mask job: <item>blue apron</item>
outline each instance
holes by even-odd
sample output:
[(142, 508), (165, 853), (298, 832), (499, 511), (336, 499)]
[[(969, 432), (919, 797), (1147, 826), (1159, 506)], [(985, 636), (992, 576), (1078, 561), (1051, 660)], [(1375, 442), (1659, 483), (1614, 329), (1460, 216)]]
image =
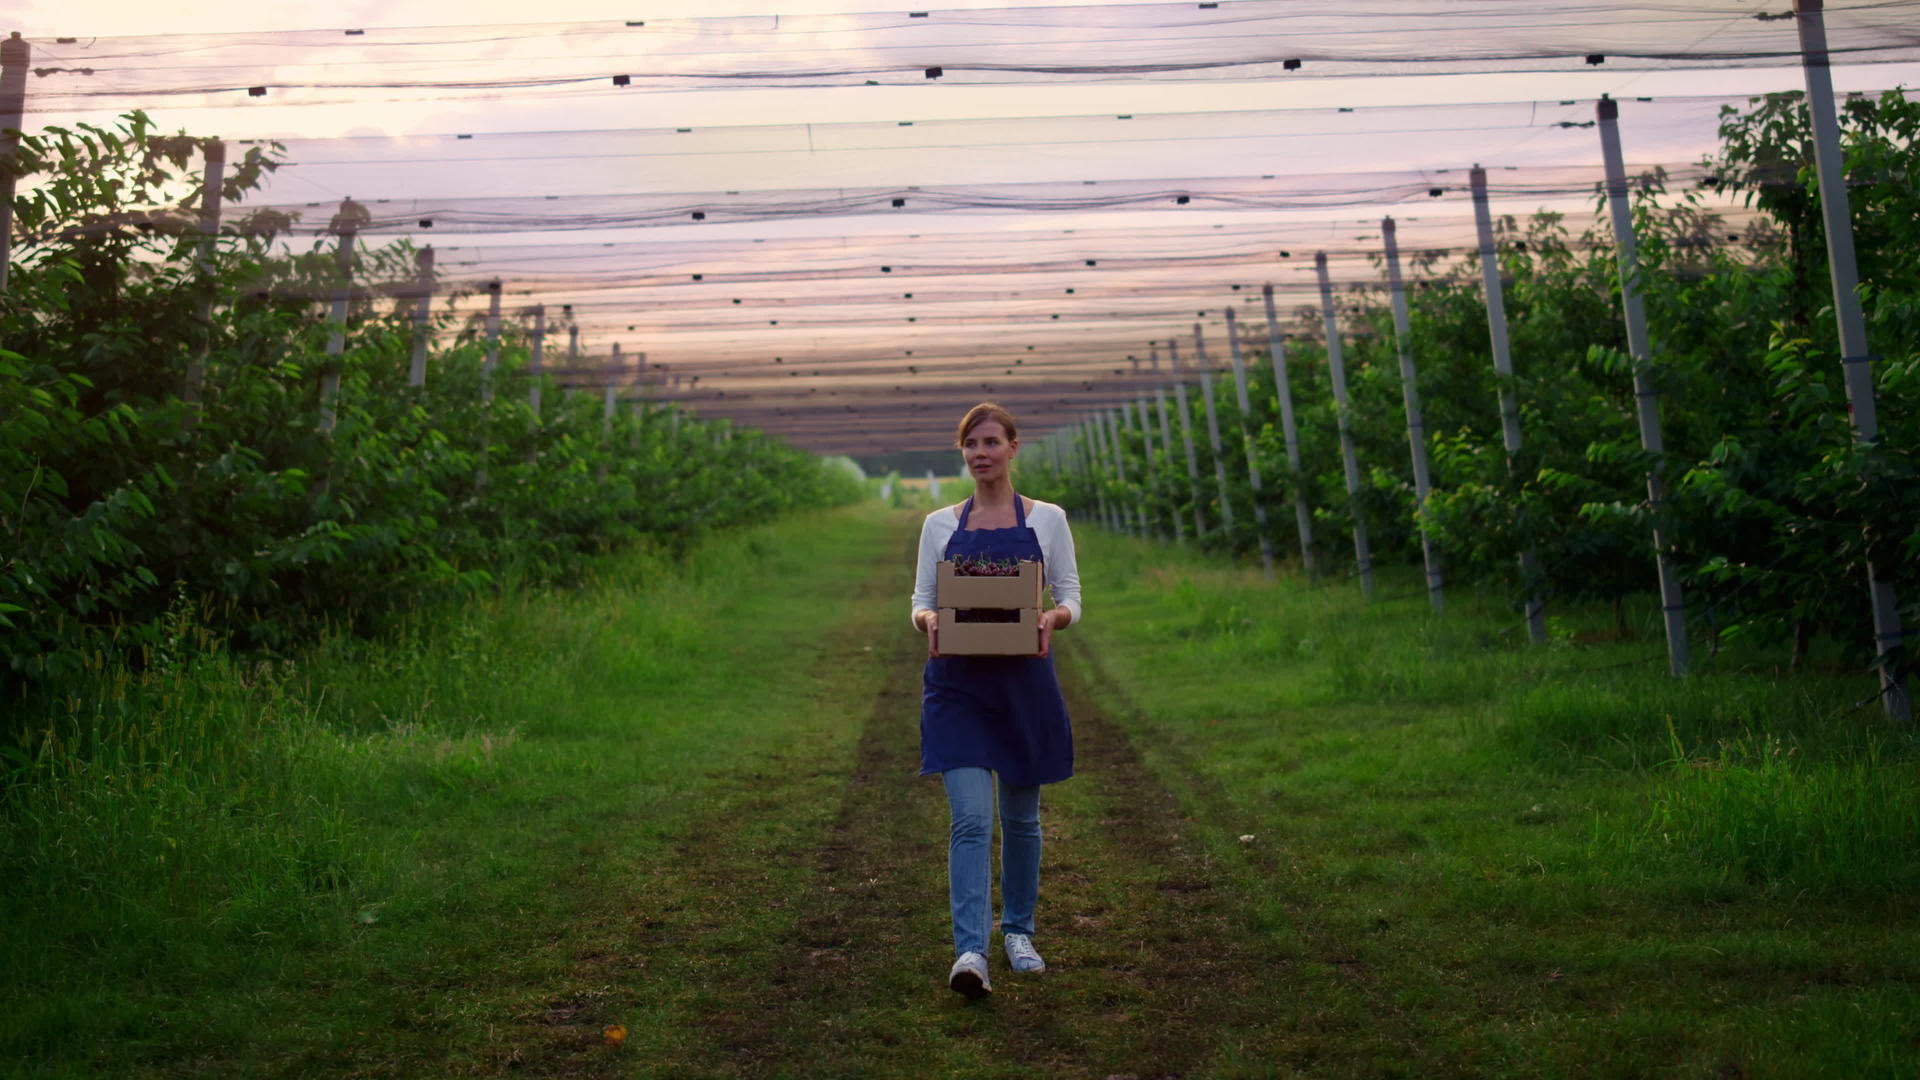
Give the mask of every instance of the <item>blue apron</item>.
[[(952, 768), (977, 767), (993, 770), (1006, 785), (1029, 786), (1061, 781), (1073, 775), (1072, 730), (1050, 657), (957, 656), (928, 658), (924, 673), (921, 723), (922, 775), (936, 774)], [(1015, 494), (1016, 525), (1010, 528), (970, 530), (967, 523), (974, 503), (970, 496), (961, 513), (958, 527), (944, 550), (946, 560), (964, 557), (1042, 561), (1043, 554), (1036, 532), (1027, 525), (1023, 501)]]

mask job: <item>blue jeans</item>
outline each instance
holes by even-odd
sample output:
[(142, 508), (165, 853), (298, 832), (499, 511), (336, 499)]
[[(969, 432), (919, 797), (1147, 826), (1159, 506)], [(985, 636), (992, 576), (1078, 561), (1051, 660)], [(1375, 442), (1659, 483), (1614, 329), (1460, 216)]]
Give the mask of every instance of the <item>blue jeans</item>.
[[(949, 884), (956, 956), (971, 951), (985, 955), (991, 927), (991, 844), (996, 776), (985, 768), (963, 767), (941, 773), (950, 806)], [(1002, 905), (1001, 932), (1031, 935), (1038, 890), (1041, 841), (1039, 818), (1040, 786), (1021, 787), (998, 784), (1002, 842), (1001, 891)]]

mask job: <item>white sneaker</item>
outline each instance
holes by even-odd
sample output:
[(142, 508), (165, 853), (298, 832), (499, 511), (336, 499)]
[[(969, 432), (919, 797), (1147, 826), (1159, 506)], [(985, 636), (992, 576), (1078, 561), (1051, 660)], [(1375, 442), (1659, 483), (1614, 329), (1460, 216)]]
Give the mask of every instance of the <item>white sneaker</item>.
[(948, 986), (953, 990), (971, 999), (979, 999), (991, 993), (986, 957), (976, 952), (968, 952), (961, 955), (954, 963), (950, 972)]
[(1046, 968), (1045, 962), (1034, 948), (1029, 935), (1014, 933), (1004, 934), (1005, 951), (1010, 965), (1014, 971), (1030, 973), (1044, 972)]

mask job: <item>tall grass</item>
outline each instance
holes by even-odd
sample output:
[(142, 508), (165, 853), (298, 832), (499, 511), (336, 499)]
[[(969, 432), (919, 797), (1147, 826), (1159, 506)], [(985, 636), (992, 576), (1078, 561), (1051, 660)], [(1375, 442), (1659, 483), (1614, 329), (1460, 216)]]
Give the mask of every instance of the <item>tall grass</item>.
[(1681, 849), (1741, 880), (1820, 891), (1901, 894), (1920, 888), (1920, 860), (1914, 857), (1914, 839), (1920, 836), (1920, 772), (1913, 760), (1885, 761), (1878, 742), (1846, 755), (1808, 761), (1797, 743), (1775, 734), (1749, 734), (1722, 740), (1709, 752), (1689, 751), (1675, 731), (1672, 738), (1673, 756), (1655, 793), (1643, 843)]
[[(1302, 737), (1326, 744), (1333, 730), (1361, 723), (1376, 729), (1446, 720), (1456, 732), (1449, 758), (1428, 760), (1420, 768), (1539, 778), (1542, 784), (1593, 783), (1639, 796), (1610, 805), (1587, 856), (1598, 874), (1625, 880), (1680, 859), (1733, 882), (1816, 891), (1899, 893), (1920, 881), (1920, 746), (1911, 733), (1889, 730), (1877, 710), (1854, 708), (1867, 684), (1858, 678), (1778, 672), (1733, 649), (1701, 662), (1690, 678), (1671, 678), (1651, 597), (1629, 603), (1624, 638), (1609, 607), (1555, 606), (1550, 644), (1529, 646), (1519, 616), (1502, 596), (1456, 587), (1442, 616), (1430, 612), (1415, 574), (1398, 567), (1381, 572), (1378, 601), (1366, 604), (1352, 582), (1283, 576), (1273, 583), (1251, 568), (1177, 549), (1115, 537), (1082, 523), (1091, 633), (1101, 636), (1110, 609), (1126, 646), (1177, 662), (1156, 670), (1156, 683), (1172, 686), (1178, 712), (1204, 715), (1220, 735), (1199, 765), (1230, 778), (1297, 755), (1277, 746)], [(1386, 762), (1414, 747), (1383, 734), (1369, 756)]]
[(716, 536), (683, 558), (636, 550), (600, 564), (597, 576), (572, 591), (523, 591), (402, 615), (373, 640), (336, 633), (290, 659), (240, 660), (209, 634), (190, 600), (175, 604), (162, 642), (141, 668), (99, 657), (83, 678), (18, 710), (0, 811), (0, 994), (19, 1006), (0, 1012), (0, 1063), (61, 1055), (77, 1042), (153, 1038), (153, 1007), (130, 988), (164, 994), (205, 1025), (207, 988), (275, 982), (297, 956), (364, 949), (443, 949), (461, 933), (460, 911), (485, 889), (522, 890), (493, 904), (537, 925), (542, 905), (565, 904), (537, 862), (618, 819), (657, 829), (713, 774), (707, 763), (718, 740), (737, 758), (777, 730), (807, 650), (758, 655), (781, 625), (769, 612), (786, 603), (831, 619), (850, 595), (824, 567), (871, 558), (873, 509), (802, 513), (780, 523)]

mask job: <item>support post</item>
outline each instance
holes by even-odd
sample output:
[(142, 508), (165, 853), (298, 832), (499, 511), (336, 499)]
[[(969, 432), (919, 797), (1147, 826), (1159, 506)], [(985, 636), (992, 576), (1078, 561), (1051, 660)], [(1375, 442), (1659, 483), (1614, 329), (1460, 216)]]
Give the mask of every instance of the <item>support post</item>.
[(1104, 442), (1104, 429), (1097, 412), (1087, 421), (1089, 456), (1093, 484), (1097, 500), (1099, 515), (1103, 525), (1110, 531), (1116, 531), (1107, 495), (1105, 482), (1107, 453)]
[(1290, 471), (1289, 486), (1293, 489), (1296, 520), (1303, 569), (1310, 579), (1315, 575), (1310, 508), (1307, 499), (1288, 371), (1285, 344), (1275, 307), (1273, 286), (1269, 283), (1263, 286), (1263, 298), (1268, 327), (1271, 362), (1274, 374), (1284, 441)]
[(603, 486), (606, 482), (610, 452), (611, 433), (616, 407), (616, 382), (622, 359), (620, 343), (614, 342), (611, 348), (611, 355), (606, 369), (602, 372), (603, 390), (603, 403), (600, 448), (600, 459), (596, 468), (596, 483)]
[(1174, 384), (1182, 437), (1186, 454), (1193, 510), (1196, 541), (1204, 541), (1207, 531), (1200, 492), (1199, 470), (1192, 432), (1191, 414), (1186, 395), (1186, 387), (1182, 376), (1177, 341), (1169, 338), (1169, 360), (1174, 372)]
[(426, 379), (428, 339), (430, 335), (430, 308), (434, 282), (434, 249), (429, 246), (416, 253), (419, 292), (413, 319), (412, 353), (409, 374), (409, 387), (424, 387)]
[(1634, 368), (1634, 384), (1642, 447), (1657, 458), (1647, 477), (1657, 571), (1667, 638), (1671, 674), (1684, 676), (1690, 667), (1684, 600), (1663, 530), (1664, 484), (1658, 470), (1665, 451), (1659, 412), (1659, 391), (1651, 376), (1651, 350), (1644, 309), (1638, 290), (1637, 255), (1628, 188), (1617, 121), (1618, 105), (1611, 97), (1602, 96), (1596, 108), (1606, 174), (1606, 187), (1614, 234), (1628, 341)]
[(349, 211), (351, 200), (343, 200), (340, 211), (333, 220), (333, 227), (338, 237), (336, 253), (336, 277), (329, 317), (329, 335), (326, 347), (326, 358), (321, 372), (317, 429), (322, 436), (330, 439), (337, 424), (337, 402), (341, 377), (341, 367), (350, 308), (356, 232)]
[(195, 351), (189, 358), (182, 389), (182, 400), (186, 407), (182, 416), (182, 430), (192, 431), (200, 418), (207, 360), (211, 348), (213, 300), (217, 287), (213, 277), (213, 252), (220, 225), (227, 145), (220, 139), (211, 139), (203, 147), (204, 163), (202, 200), (198, 224), (201, 240), (196, 256), (196, 264), (203, 293), (200, 311), (202, 339)]
[[(1124, 493), (1131, 493), (1131, 485), (1127, 475), (1125, 460), (1128, 453), (1127, 434), (1131, 429), (1131, 421), (1125, 400), (1114, 412), (1113, 424), (1119, 479)], [(1139, 499), (1122, 499), (1121, 512), (1128, 532), (1140, 538), (1145, 539), (1145, 514)]]
[(1396, 224), (1390, 216), (1382, 219), (1382, 233), (1385, 258), (1389, 279), (1392, 312), (1415, 486), (1417, 518), (1421, 537), (1427, 589), (1432, 608), (1437, 613), (1444, 611), (1444, 589), (1441, 569), (1429, 535), (1426, 510), (1431, 484), (1422, 413), (1418, 394), (1416, 369), (1411, 349), (1410, 320), (1398, 253)]
[[(1161, 445), (1165, 448), (1169, 469), (1173, 468), (1174, 462), (1168, 404), (1163, 382), (1155, 387), (1155, 395), (1161, 431)], [(1177, 480), (1170, 471), (1163, 481), (1169, 504), (1169, 517), (1172, 523), (1175, 543), (1184, 546), (1185, 530), (1184, 519), (1177, 508)], [(1156, 356), (1155, 369), (1159, 369)]]
[(14, 168), (17, 158), (20, 133), (24, 126), (24, 108), (27, 76), (31, 62), (31, 45), (15, 30), (6, 41), (0, 41), (0, 296), (6, 296), (8, 284), (13, 207), (16, 185)]
[[(1866, 325), (1857, 293), (1858, 279), (1848, 195), (1842, 171), (1843, 163), (1831, 76), (1822, 0), (1794, 0), (1829, 260), (1844, 382), (1857, 446), (1871, 450), (1878, 438), (1876, 405)], [(1875, 552), (1868, 551), (1866, 565), (1882, 704), (1887, 719), (1902, 723), (1910, 721), (1911, 705), (1908, 689), (1899, 669), (1903, 635), (1894, 587), (1877, 573)]]
[(534, 322), (531, 338), (529, 366), (530, 383), (529, 392), (529, 406), (533, 413), (536, 425), (540, 421), (541, 407), (541, 379), (543, 371), (546, 333), (546, 314), (544, 304), (534, 305), (532, 311)]
[(489, 310), (486, 323), (487, 345), (481, 372), (480, 400), (483, 405), (489, 404), (493, 397), (493, 381), (498, 362), (501, 326), (502, 283), (498, 278), (488, 282)]
[(1163, 538), (1156, 524), (1157, 515), (1150, 507), (1153, 496), (1158, 492), (1159, 472), (1155, 458), (1152, 425), (1144, 397), (1133, 399), (1132, 405), (1136, 409), (1142, 437), (1145, 476), (1142, 503), (1142, 521), (1148, 535), (1158, 539)]
[(489, 308), (486, 325), (487, 343), (481, 370), (479, 393), (480, 397), (478, 465), (475, 480), (476, 491), (485, 489), (489, 479), (488, 463), (490, 452), (490, 426), (489, 407), (493, 397), (492, 382), (497, 365), (501, 324), (502, 283), (498, 278), (488, 282)]
[[(1523, 446), (1504, 305), (1504, 289), (1493, 232), (1485, 169), (1476, 164), (1469, 173), (1493, 362), (1498, 380), (1498, 400), (1502, 421), (1503, 441), (1509, 472), (1517, 482), (1518, 457)], [(1529, 546), (1518, 555), (1523, 578), (1528, 591), (1525, 607), (1530, 641), (1535, 645), (1546, 644), (1548, 637), (1540, 586), (1541, 576), (1536, 552)]]
[(1208, 425), (1217, 489), (1219, 496), (1223, 530), (1229, 532), (1228, 541), (1230, 545), (1233, 525), (1233, 514), (1223, 459), (1223, 448), (1216, 412), (1214, 388), (1214, 374), (1210, 358), (1205, 350), (1202, 326), (1196, 322), (1193, 329), (1196, 355), (1200, 370), (1200, 379)]
[(1337, 316), (1326, 254), (1320, 251), (1315, 258), (1326, 338), (1326, 347), (1330, 377), (1335, 398), (1338, 435), (1342, 453), (1346, 485), (1353, 521), (1353, 539), (1358, 573), (1365, 598), (1371, 600), (1374, 592), (1370, 552), (1363, 509), (1360, 504), (1360, 476), (1350, 422), (1350, 409)]
[(1245, 455), (1259, 547), (1264, 570), (1270, 579), (1275, 576), (1273, 545), (1269, 532), (1267, 516), (1262, 497), (1263, 486), (1254, 441), (1249, 428), (1251, 408), (1235, 312), (1230, 306), (1226, 311), (1227, 330), (1239, 412), (1239, 429)]
[(612, 345), (610, 361), (607, 369), (603, 374), (603, 395), (602, 436), (603, 440), (610, 437), (612, 423), (616, 407), (616, 384), (623, 361), (621, 347), (617, 341)]

